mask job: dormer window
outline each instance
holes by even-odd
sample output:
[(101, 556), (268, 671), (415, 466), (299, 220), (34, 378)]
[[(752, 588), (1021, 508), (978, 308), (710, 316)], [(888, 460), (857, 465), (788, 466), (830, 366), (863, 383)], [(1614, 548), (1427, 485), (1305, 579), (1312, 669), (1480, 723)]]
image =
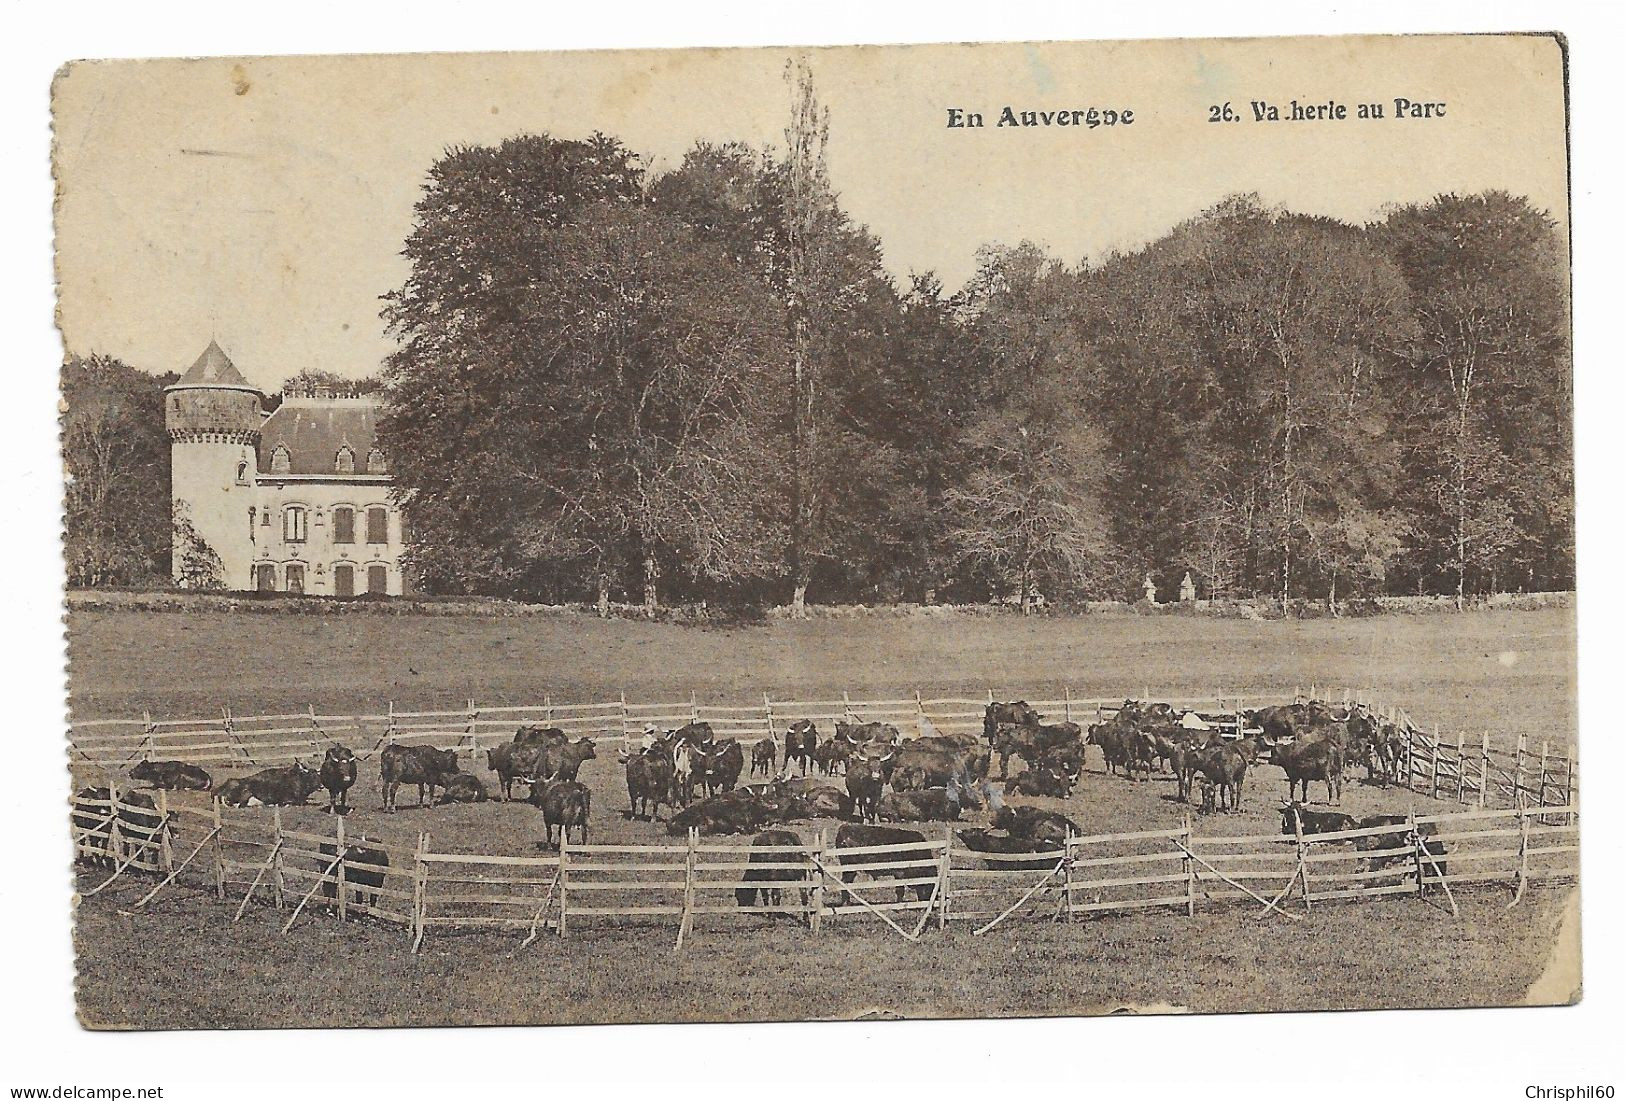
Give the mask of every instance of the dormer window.
[(387, 466), (384, 454), (380, 449), (374, 448), (369, 451), (367, 459), (367, 473), (380, 474), (387, 472)]
[(291, 470), (291, 454), (285, 445), (278, 445), (273, 451), (271, 461), (271, 473), (276, 474), (289, 474)]
[(355, 470), (355, 453), (349, 446), (345, 445), (340, 448), (336, 454), (334, 469), (337, 474), (353, 474)]

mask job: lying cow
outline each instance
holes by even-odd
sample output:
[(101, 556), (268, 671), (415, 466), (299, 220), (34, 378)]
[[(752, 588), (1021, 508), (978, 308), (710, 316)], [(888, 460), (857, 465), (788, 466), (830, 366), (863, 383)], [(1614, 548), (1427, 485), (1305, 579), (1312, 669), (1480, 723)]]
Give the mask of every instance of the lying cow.
[(1005, 794), (1018, 794), (1041, 797), (1064, 798), (1069, 797), (1073, 785), (1070, 777), (1052, 766), (1025, 770), (1005, 785)]
[(304, 805), (321, 783), (318, 772), (298, 761), (294, 765), (263, 770), (247, 777), (229, 780), (216, 789), (216, 798), (227, 805), (236, 807), (255, 806)]
[(721, 835), (751, 833), (776, 820), (794, 797), (783, 791), (777, 796), (742, 790), (737, 790), (718, 794), (691, 804), (672, 816), (667, 825), (667, 833), (676, 836), (684, 835), (692, 828), (705, 835)]
[(1344, 832), (1358, 828), (1355, 817), (1339, 812), (1309, 810), (1297, 801), (1289, 801), (1283, 805), (1281, 811), (1282, 819), (1281, 832), (1289, 836)]
[[(1034, 853), (1056, 854), (1062, 850), (1063, 845), (1049, 840), (1033, 840), (1028, 838), (997, 834), (987, 829), (968, 829), (956, 831), (958, 838), (968, 849), (979, 853), (1003, 855)], [(1000, 860), (987, 862), (987, 866), (994, 870), (1050, 870), (1056, 865), (1057, 856), (1038, 856), (1031, 860)]]
[(155, 788), (169, 790), (192, 790), (207, 791), (212, 789), (212, 780), (208, 772), (197, 765), (178, 761), (141, 761), (129, 772), (132, 779), (148, 783)]
[(485, 784), (475, 775), (463, 773), (459, 773), (449, 778), (435, 805), (444, 805), (458, 803), (482, 803), (488, 801), (489, 797)]
[(1029, 806), (1007, 806), (996, 811), (992, 820), (992, 827), (1004, 831), (1011, 836), (1037, 842), (1064, 844), (1069, 837), (1082, 835), (1083, 831), (1070, 819), (1061, 814)]

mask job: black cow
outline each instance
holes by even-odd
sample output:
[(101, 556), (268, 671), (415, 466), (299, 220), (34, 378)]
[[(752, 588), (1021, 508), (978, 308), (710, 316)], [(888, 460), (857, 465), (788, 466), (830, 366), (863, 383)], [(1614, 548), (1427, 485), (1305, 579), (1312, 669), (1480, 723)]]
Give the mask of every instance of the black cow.
[(819, 770), (825, 775), (832, 775), (838, 770), (844, 774), (848, 760), (852, 753), (853, 747), (849, 741), (839, 738), (835, 738), (818, 745), (814, 752), (814, 760)]
[[(1368, 870), (1375, 870), (1414, 859), (1415, 840), (1409, 833), (1397, 831), (1355, 838), (1356, 849), (1368, 854), (1367, 859)], [(1447, 872), (1446, 847), (1442, 841), (1429, 840), (1438, 833), (1434, 823), (1422, 823), (1416, 828), (1427, 858), (1424, 862), (1424, 879), (1445, 876)], [(1380, 814), (1361, 818), (1358, 822), (1359, 830), (1408, 825), (1409, 819), (1404, 815)]]
[(1054, 771), (1066, 776), (1074, 784), (1082, 771), (1085, 759), (1085, 752), (1082, 744), (1053, 748), (1043, 753), (1037, 763), (1037, 767)]
[(396, 798), (399, 787), (404, 783), (418, 785), (418, 806), (425, 806), (425, 790), (433, 800), (436, 788), (444, 787), (448, 779), (459, 771), (455, 751), (448, 749), (442, 750), (427, 746), (389, 745), (383, 751), (380, 759), (381, 779), (385, 813), (397, 810)]
[(596, 759), (595, 743), (592, 739), (584, 737), (575, 741), (552, 741), (543, 747), (540, 763), (537, 770), (528, 774), (535, 779), (576, 781), (581, 765), (587, 760)]
[[(796, 865), (805, 859), (802, 853), (774, 852), (763, 853), (752, 851), (741, 881), (746, 885), (735, 888), (737, 904), (742, 908), (782, 905), (782, 884), (800, 884), (801, 905), (804, 909), (808, 903), (811, 867), (782, 867), (761, 865)], [(797, 834), (784, 830), (765, 830), (752, 839), (752, 848), (801, 848), (803, 843)]]
[(449, 777), (436, 805), (444, 805), (456, 803), (482, 803), (488, 801), (489, 795), (484, 783), (475, 775), (463, 773), (459, 773)]
[(993, 828), (1003, 830), (1011, 836), (1032, 841), (1063, 845), (1069, 836), (1080, 836), (1084, 833), (1072, 820), (1061, 814), (1029, 806), (1007, 806), (996, 811), (992, 820)]
[[(850, 886), (859, 874), (867, 874), (876, 881), (882, 878), (910, 880), (934, 877), (938, 874), (937, 858), (930, 849), (907, 849), (881, 852), (840, 855), (838, 850), (844, 849), (886, 846), (925, 842), (925, 836), (917, 831), (893, 827), (847, 823), (838, 828), (835, 844), (840, 861), (840, 876), (843, 886)], [(932, 883), (915, 883), (913, 889), (919, 901), (925, 902), (931, 898), (933, 887)], [(907, 887), (899, 886), (896, 890), (896, 902), (905, 901)], [(840, 904), (845, 907), (850, 901), (848, 891), (842, 890)], [(868, 865), (894, 865), (869, 872)]]
[(515, 782), (524, 783), (533, 787), (544, 762), (545, 743), (539, 740), (527, 743), (503, 743), (487, 751), (487, 763), (490, 770), (496, 773), (499, 781), (502, 799), (506, 801), (512, 798), (512, 789)]
[(1188, 759), (1181, 758), (1180, 767), (1200, 773), (1217, 788), (1220, 810), (1240, 810), (1246, 772), (1252, 761), (1256, 745), (1250, 737), (1235, 743), (1212, 744), (1192, 751)]
[(1344, 747), (1340, 738), (1330, 733), (1274, 746), (1270, 761), (1283, 769), (1289, 783), (1288, 799), (1292, 800), (1301, 784), (1304, 802), (1309, 800), (1308, 788), (1311, 780), (1320, 780), (1326, 782), (1328, 801), (1335, 804), (1340, 802), (1344, 757)]
[(818, 744), (818, 735), (816, 726), (811, 720), (801, 719), (793, 722), (786, 728), (785, 739), (784, 768), (787, 774), (790, 770), (792, 761), (799, 763), (801, 775), (808, 775), (815, 763), (815, 754)]
[(1041, 715), (1025, 701), (1014, 702), (990, 702), (985, 709), (983, 733), (988, 743), (994, 743), (1001, 729), (1010, 726), (1023, 726), (1041, 721)]
[(1300, 802), (1292, 801), (1283, 805), (1281, 810), (1282, 820), (1281, 831), (1284, 835), (1295, 836), (1300, 832), (1304, 835), (1339, 832), (1357, 829), (1357, 823), (1353, 816), (1338, 812), (1308, 810)]
[(511, 744), (518, 747), (538, 747), (551, 744), (560, 744), (568, 741), (568, 735), (559, 727), (544, 727), (537, 725), (529, 725), (518, 728)]
[(692, 828), (705, 835), (750, 833), (773, 821), (778, 821), (785, 808), (785, 799), (741, 790), (735, 790), (712, 796), (691, 804), (672, 816), (667, 825), (667, 833), (674, 835), (684, 835)]
[(216, 797), (226, 804), (234, 807), (251, 806), (304, 805), (321, 783), (318, 771), (296, 761), (294, 765), (262, 770), (247, 777), (225, 781), (216, 792)]
[[(109, 788), (85, 787), (75, 793), (71, 816), (80, 844), (76, 853), (76, 861), (101, 866), (113, 866), (111, 807), (89, 805), (110, 801)], [(124, 858), (139, 854), (150, 859), (159, 849), (162, 833), (170, 827), (161, 821), (153, 797), (141, 791), (121, 793), (117, 817)]]
[(706, 794), (712, 795), (722, 791), (731, 791), (736, 788), (743, 768), (743, 752), (736, 739), (728, 738), (693, 749), (693, 773), (696, 781), (703, 783)]
[(349, 809), (347, 799), (348, 790), (355, 784), (357, 777), (357, 760), (355, 754), (345, 746), (332, 746), (327, 750), (319, 770), (319, 780), (329, 795), (329, 813), (347, 813)]
[(663, 744), (658, 744), (627, 760), (626, 776), (629, 798), (629, 814), (635, 818), (640, 816), (651, 821), (656, 817), (661, 802), (676, 807), (673, 789), (674, 765), (670, 748)]
[(872, 822), (877, 819), (878, 806), (883, 793), (883, 782), (880, 766), (866, 756), (859, 755), (853, 757), (849, 763), (846, 779), (847, 791), (852, 801), (853, 810), (861, 822)]
[[(968, 829), (955, 831), (961, 842), (972, 851), (987, 854), (1010, 855), (1030, 853), (1058, 853), (1065, 846), (1049, 840), (1040, 840), (997, 834), (985, 829)], [(1032, 860), (1003, 860), (986, 862), (988, 867), (995, 870), (1049, 870), (1055, 867), (1057, 856), (1040, 856)]]
[[(352, 903), (370, 909), (376, 905), (378, 894), (384, 883), (389, 865), (388, 855), (382, 849), (374, 847), (380, 843), (377, 838), (364, 836), (345, 846), (343, 872), (348, 893), (347, 906)], [(326, 869), (337, 855), (336, 842), (322, 842), (318, 849), (325, 858), (321, 868)], [(336, 901), (338, 884), (331, 880), (322, 884), (321, 891), (325, 898)], [(335, 865), (329, 875), (337, 878), (340, 869)]]
[(775, 742), (769, 737), (759, 740), (752, 745), (750, 775), (755, 776), (759, 770), (764, 776), (772, 776), (777, 767)]
[(1072, 782), (1070, 777), (1051, 766), (1023, 771), (1005, 785), (1005, 794), (1019, 794), (1042, 797), (1065, 798), (1071, 794)]
[(545, 847), (559, 849), (563, 841), (568, 839), (571, 827), (579, 828), (581, 844), (586, 844), (591, 802), (591, 792), (587, 786), (573, 780), (556, 780), (533, 786), (528, 802), (541, 808), (546, 834)]
[(162, 760), (139, 762), (130, 772), (131, 779), (145, 781), (155, 788), (170, 790), (194, 790), (207, 791), (212, 789), (212, 780), (208, 772), (196, 765), (179, 761)]

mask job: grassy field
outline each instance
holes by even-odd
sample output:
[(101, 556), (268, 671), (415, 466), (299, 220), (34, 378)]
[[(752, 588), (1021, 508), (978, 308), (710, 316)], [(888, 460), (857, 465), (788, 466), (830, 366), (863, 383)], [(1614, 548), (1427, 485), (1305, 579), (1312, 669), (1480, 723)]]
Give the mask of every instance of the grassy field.
[[(847, 922), (815, 939), (782, 922), (703, 919), (691, 948), (674, 957), (670, 923), (633, 930), (584, 927), (562, 944), (547, 938), (510, 960), (517, 937), (437, 935), (416, 958), (398, 930), (313, 916), (284, 938), (274, 911), (255, 908), (236, 926), (229, 907), (190, 891), (172, 892), (140, 916), (121, 912), (138, 894), (136, 884), (85, 901), (80, 911), (81, 1010), (88, 1021), (113, 1027), (134, 1025), (520, 1023), (661, 1017), (715, 1019), (1096, 1012), (1158, 1004), (1204, 1010), (1503, 1004), (1518, 999), (1544, 967), (1567, 893), (1541, 890), (1510, 912), (1502, 889), (1465, 896), (1460, 919), (1413, 899), (1322, 907), (1307, 922), (1258, 921), (1250, 911), (1112, 916), (1070, 927), (1034, 923), (972, 939), (964, 928), (906, 945), (872, 921)], [(317, 709), (341, 712), (482, 702), (606, 699), (624, 690), (631, 699), (786, 697), (1007, 689), (1035, 696), (1065, 683), (1084, 695), (1278, 694), (1294, 684), (1365, 685), (1447, 731), (1488, 729), (1502, 740), (1521, 730), (1561, 745), (1573, 730), (1573, 613), (1548, 610), (1289, 623), (1152, 617), (820, 620), (725, 632), (596, 619), (238, 616), (180, 613), (87, 613), (70, 618), (74, 717), (210, 715), (228, 700), (237, 712)], [(380, 813), (375, 765), (365, 765), (347, 826), (407, 846), (429, 829), (439, 850), (533, 853), (541, 822), (528, 804), (494, 804)], [(1119, 831), (1177, 825), (1184, 813), (1167, 779), (1134, 786), (1108, 776), (1096, 755), (1064, 810), (1088, 830)], [(611, 746), (581, 774), (594, 791), (593, 841), (664, 841), (662, 825), (625, 820), (626, 792)], [(1197, 824), (1206, 833), (1273, 833), (1286, 784), (1275, 767), (1250, 773), (1243, 813)], [(1451, 809), (1405, 792), (1351, 784), (1341, 807), (1354, 814)], [(290, 826), (328, 831), (332, 820), (314, 808), (287, 812)]]

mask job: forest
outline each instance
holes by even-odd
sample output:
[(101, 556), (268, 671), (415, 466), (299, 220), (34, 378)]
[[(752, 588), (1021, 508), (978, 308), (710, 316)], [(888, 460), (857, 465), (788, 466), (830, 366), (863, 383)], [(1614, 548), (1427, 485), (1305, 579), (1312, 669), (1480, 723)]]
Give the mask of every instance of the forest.
[[(1000, 601), (1023, 606), (1137, 598), (1147, 575), (1168, 595), (1189, 572), (1200, 596), (1343, 602), (1366, 595), (1571, 589), (1575, 577), (1567, 244), (1554, 220), (1519, 196), (1493, 191), (1389, 205), (1358, 226), (1229, 194), (1138, 250), (1068, 261), (1029, 241), (981, 246), (971, 281), (955, 289), (920, 271), (900, 286), (883, 265), (883, 243), (846, 213), (824, 167), (829, 123), (805, 72), (793, 75), (794, 109), (783, 149), (697, 143), (672, 170), (656, 174), (615, 137), (518, 136), (493, 146), (451, 147), (429, 170), (404, 251), (411, 273), (382, 306), (396, 349), (382, 366), (382, 437), (410, 523), (410, 568), (420, 592), (586, 603)], [(167, 577), (167, 522), (161, 406), (154, 397), (110, 454), (101, 425), (144, 389), (116, 360), (72, 360), (65, 372), (69, 574), (78, 585)]]

